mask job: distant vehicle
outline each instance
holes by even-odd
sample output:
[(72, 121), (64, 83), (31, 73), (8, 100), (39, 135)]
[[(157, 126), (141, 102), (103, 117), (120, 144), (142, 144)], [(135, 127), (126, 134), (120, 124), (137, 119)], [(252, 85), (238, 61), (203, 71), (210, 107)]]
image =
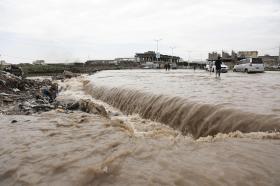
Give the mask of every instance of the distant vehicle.
[[(222, 74), (223, 73), (227, 73), (229, 69), (229, 67), (223, 63), (222, 62), (221, 69)], [(211, 69), (210, 69), (210, 65), (208, 64), (207, 64), (205, 69), (207, 70), (205, 71), (210, 71), (211, 70), (211, 72), (215, 72), (216, 67), (215, 64), (213, 64)]]
[(152, 69), (152, 68), (148, 66), (145, 66), (142, 68), (147, 69)]
[(159, 64), (151, 62), (147, 62), (141, 66), (143, 67), (141, 68), (148, 69), (155, 69), (159, 68)]
[(280, 69), (280, 65), (273, 65), (275, 66), (271, 66), (271, 68), (276, 70), (279, 69)]
[(261, 58), (249, 58), (241, 60), (240, 60), (237, 65), (234, 66), (233, 71), (236, 72), (244, 72), (248, 73), (257, 72), (264, 72), (264, 64)]
[(177, 69), (177, 64), (175, 63), (173, 63), (169, 66), (171, 66), (171, 69)]

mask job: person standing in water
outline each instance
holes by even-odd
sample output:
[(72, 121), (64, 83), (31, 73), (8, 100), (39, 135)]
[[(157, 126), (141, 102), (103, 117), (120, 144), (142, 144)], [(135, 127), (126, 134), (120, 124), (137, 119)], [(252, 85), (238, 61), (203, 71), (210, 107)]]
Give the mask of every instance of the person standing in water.
[(168, 68), (167, 62), (164, 66), (164, 67), (167, 72)]
[(218, 58), (215, 62), (216, 72), (216, 76), (217, 78), (217, 74), (220, 78), (221, 69), (222, 61), (220, 56), (218, 56)]
[(209, 63), (209, 69), (210, 75), (211, 75), (213, 68), (213, 62), (211, 60)]
[(171, 67), (169, 63), (166, 63), (164, 66), (166, 71), (169, 71)]

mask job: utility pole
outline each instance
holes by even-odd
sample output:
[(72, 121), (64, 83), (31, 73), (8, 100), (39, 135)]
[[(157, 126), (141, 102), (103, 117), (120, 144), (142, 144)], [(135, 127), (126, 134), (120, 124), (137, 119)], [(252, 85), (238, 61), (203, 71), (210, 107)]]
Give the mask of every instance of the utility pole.
[(279, 48), (278, 61), (278, 66), (280, 66), (280, 46), (279, 44)]
[(171, 59), (171, 63), (173, 63), (173, 50), (177, 47), (170, 47), (171, 51), (172, 51), (171, 54), (172, 54)]
[(158, 45), (159, 41), (163, 40), (161, 39), (155, 39), (155, 40), (157, 44), (157, 48), (156, 52), (158, 52)]
[(0, 55), (0, 70), (2, 70), (2, 65), (1, 54)]
[(157, 44), (156, 57), (157, 62), (158, 62), (160, 57), (159, 54), (160, 56), (159, 52), (158, 47), (159, 49), (158, 45), (159, 41), (163, 40), (161, 39), (155, 39), (155, 40)]
[(191, 52), (193, 52), (189, 50), (187, 51), (188, 53), (188, 60), (190, 63)]
[(188, 69), (190, 65), (190, 61), (191, 53), (193, 51), (190, 50), (186, 51), (188, 52)]

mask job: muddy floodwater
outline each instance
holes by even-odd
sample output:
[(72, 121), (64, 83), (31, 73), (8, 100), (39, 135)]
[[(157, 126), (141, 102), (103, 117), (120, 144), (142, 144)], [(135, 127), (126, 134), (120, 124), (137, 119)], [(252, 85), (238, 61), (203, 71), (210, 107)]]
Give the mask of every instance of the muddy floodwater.
[(177, 70), (166, 72), (162, 70), (129, 70), (125, 71), (108, 71), (100, 72), (92, 76), (86, 76), (68, 80), (60, 84), (62, 91), (57, 100), (72, 100), (89, 99), (104, 106), (109, 114), (108, 118), (78, 111), (68, 112), (57, 110), (30, 116), (12, 116), (0, 115), (0, 185), (183, 185), (280, 185), (280, 119), (279, 106), (280, 94), (279, 73), (248, 74), (238, 73), (222, 74), (221, 79), (217, 79), (205, 71)]
[(98, 85), (112, 87), (130, 88), (137, 89), (141, 91), (150, 92), (157, 94), (161, 94), (184, 97), (197, 102), (213, 104), (221, 104), (228, 107), (241, 109), (244, 111), (251, 111), (257, 113), (276, 114), (280, 115), (280, 72), (269, 72), (252, 74), (242, 73), (222, 73), (220, 78), (216, 78), (214, 73), (210, 74), (201, 70), (192, 71), (194, 70), (172, 70), (167, 72), (164, 70), (121, 70), (119, 71), (105, 71), (98, 73), (91, 78), (94, 83)]

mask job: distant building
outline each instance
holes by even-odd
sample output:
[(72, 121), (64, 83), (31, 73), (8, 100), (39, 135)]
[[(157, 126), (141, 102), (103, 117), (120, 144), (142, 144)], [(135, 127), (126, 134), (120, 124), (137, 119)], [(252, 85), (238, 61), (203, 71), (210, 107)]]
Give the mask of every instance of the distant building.
[(114, 64), (117, 62), (114, 60), (89, 60), (84, 63), (87, 65), (99, 65), (110, 64)]
[(242, 51), (237, 53), (233, 51), (231, 51), (231, 55), (228, 53), (224, 51), (223, 50), (221, 56), (220, 54), (216, 52), (208, 53), (208, 61), (216, 61), (220, 55), (221, 57), (222, 62), (229, 66), (230, 68), (234, 68), (233, 67), (236, 63), (238, 61), (245, 58), (245, 56), (254, 55), (256, 54), (254, 53), (258, 51), (251, 51), (253, 52), (247, 51)]
[(208, 53), (208, 61), (216, 61), (218, 58), (218, 56), (221, 56), (222, 63), (223, 62), (231, 68), (240, 60), (247, 58), (261, 58), (266, 66), (268, 67), (271, 66), (275, 66), (280, 65), (280, 60), (279, 56), (269, 56), (271, 55), (258, 56), (258, 51), (241, 51), (237, 52), (231, 51), (231, 55), (228, 53), (224, 51), (222, 51), (222, 55), (216, 52)]
[(34, 60), (32, 64), (35, 65), (44, 65), (45, 63), (45, 61), (43, 60), (36, 60), (35, 62)]
[(115, 61), (120, 62), (125, 62), (123, 61), (132, 62), (136, 62), (135, 58), (115, 58)]
[(238, 53), (238, 57), (243, 58), (257, 58), (258, 56), (258, 51), (239, 51)]
[(266, 55), (262, 56), (259, 56), (259, 59), (260, 57), (263, 61), (266, 67), (267, 66), (271, 66), (278, 65), (278, 62), (279, 56), (275, 56)]
[(232, 50), (231, 55), (228, 53), (224, 51), (223, 50), (221, 55), (220, 54), (216, 52), (208, 53), (208, 61), (214, 61), (218, 59), (218, 56), (221, 56), (222, 60), (225, 62), (235, 62), (241, 59), (252, 57), (253, 58), (257, 58), (258, 56), (258, 51), (240, 51), (237, 53), (233, 51)]
[(207, 63), (206, 61), (196, 60), (188, 62), (188, 66), (191, 68), (195, 67), (194, 66), (201, 69), (205, 68), (205, 67)]
[(232, 50), (231, 55), (231, 57), (232, 61), (237, 61), (238, 59), (238, 54)]
[(228, 53), (224, 51), (222, 51), (222, 58), (225, 59), (231, 59), (231, 55)]
[(211, 61), (217, 60), (219, 55), (217, 52), (211, 52), (213, 53), (208, 53), (208, 60)]
[(208, 61), (213, 61), (217, 60), (218, 56), (222, 56), (221, 57), (224, 62), (232, 62), (237, 61), (241, 59), (248, 58), (257, 58), (258, 56), (258, 51), (240, 51), (237, 53), (233, 51), (232, 50), (231, 55), (228, 53), (224, 51), (222, 51), (222, 55), (216, 52), (208, 53)]
[(208, 64), (207, 63), (207, 61), (199, 60), (192, 60), (194, 61), (190, 61), (187, 63), (191, 64), (204, 65)]
[(136, 61), (141, 63), (150, 62), (171, 62), (178, 63), (180, 61), (180, 57), (176, 56), (173, 56), (160, 54), (158, 60), (157, 57), (156, 59), (157, 55), (154, 51), (147, 51), (149, 52), (141, 53), (136, 53), (135, 57)]

